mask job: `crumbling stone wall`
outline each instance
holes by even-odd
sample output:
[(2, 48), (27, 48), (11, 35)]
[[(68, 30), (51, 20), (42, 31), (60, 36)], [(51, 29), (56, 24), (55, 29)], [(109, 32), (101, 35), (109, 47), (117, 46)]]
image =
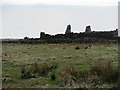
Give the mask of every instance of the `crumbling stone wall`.
[(86, 26), (85, 32), (89, 33), (90, 31), (91, 33), (91, 26)]
[(71, 24), (67, 25), (67, 28), (65, 34), (70, 34), (71, 32), (71, 25), (69, 25)]

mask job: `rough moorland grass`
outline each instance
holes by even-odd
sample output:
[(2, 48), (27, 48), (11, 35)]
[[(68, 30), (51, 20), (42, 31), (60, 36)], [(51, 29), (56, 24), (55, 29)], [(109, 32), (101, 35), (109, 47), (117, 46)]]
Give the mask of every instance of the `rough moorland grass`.
[[(115, 66), (116, 66), (118, 62), (117, 53), (118, 49), (117, 48), (117, 44), (113, 44), (110, 46), (109, 46), (106, 44), (95, 44), (91, 47), (87, 49), (84, 48), (90, 44), (86, 44), (45, 44), (34, 45), (26, 44), (3, 44), (3, 78), (8, 78), (8, 75), (10, 79), (7, 79), (9, 80), (3, 82), (3, 87), (52, 87), (59, 87), (59, 86), (61, 83), (61, 76), (59, 75), (59, 71), (64, 70), (64, 67), (67, 67), (67, 65), (72, 65), (75, 69), (76, 67), (77, 72), (82, 73), (80, 77), (84, 77), (84, 76), (87, 71), (91, 66), (92, 65), (94, 65), (94, 62), (98, 60), (103, 61), (109, 61)], [(39, 75), (39, 77), (36, 73), (37, 78), (22, 79), (21, 76), (21, 69), (24, 65), (28, 67), (36, 62), (38, 64), (38, 68), (41, 70), (42, 65), (48, 64), (49, 68), (51, 66), (53, 66), (53, 68), (57, 67), (55, 70), (55, 74), (56, 78), (55, 80), (51, 80), (52, 74), (52, 70), (49, 71), (47, 75)], [(78, 83), (81, 84), (81, 82), (79, 81), (74, 81), (73, 85), (74, 84)], [(75, 50), (76, 49), (74, 48), (78, 46), (81, 49)], [(58, 64), (54, 66), (52, 63), (56, 63)], [(110, 87), (112, 85), (108, 84), (106, 84)], [(30, 71), (33, 72), (35, 69), (34, 69)], [(34, 68), (37, 68), (37, 66), (34, 66)], [(75, 75), (73, 74), (71, 75), (75, 77)], [(34, 71), (36, 72), (38, 70)]]
[[(91, 82), (95, 88), (96, 86), (97, 88), (97, 85), (105, 83), (117, 83), (119, 78), (119, 73), (117, 68), (112, 62), (108, 61), (109, 62), (103, 61), (97, 61), (97, 63), (95, 63), (91, 66), (90, 67), (90, 68), (86, 70), (87, 69), (81, 69), (74, 67), (76, 66), (70, 65), (66, 65), (59, 71), (58, 76), (61, 78), (60, 83), (60, 87), (73, 86), (78, 83), (83, 82), (88, 83), (88, 86)], [(36, 63), (32, 64), (34, 65), (30, 65), (30, 67), (26, 69), (24, 68), (26, 67), (22, 67), (21, 74), (21, 78), (24, 79), (35, 78), (44, 76), (49, 74), (50, 72), (50, 80), (52, 80), (52, 81), (57, 79), (59, 77), (56, 77), (56, 66), (55, 68), (51, 68), (54, 66), (54, 64), (52, 64), (53, 66), (48, 66), (48, 64), (44, 64), (39, 67), (40, 66)]]
[[(75, 83), (83, 83), (81, 82), (87, 83), (89, 87), (97, 88), (99, 86), (97, 85), (102, 85), (104, 83), (116, 83), (116, 85), (119, 81), (118, 82), (119, 78), (119, 72), (118, 67), (115, 66), (112, 62), (108, 61), (107, 62), (105, 61), (97, 61), (97, 63), (95, 63), (91, 66), (90, 67), (90, 68), (86, 70), (87, 69), (80, 69), (73, 67), (75, 66), (69, 65), (65, 66), (61, 71), (60, 73), (61, 77), (61, 86), (74, 86)], [(85, 87), (87, 87), (86, 85)]]

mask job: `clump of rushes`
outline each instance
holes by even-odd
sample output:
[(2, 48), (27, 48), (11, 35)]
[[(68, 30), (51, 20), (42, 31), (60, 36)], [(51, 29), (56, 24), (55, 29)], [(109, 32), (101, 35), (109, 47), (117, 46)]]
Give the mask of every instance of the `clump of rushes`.
[(55, 63), (51, 63), (50, 65), (46, 64), (46, 63), (42, 65), (37, 65), (39, 64), (35, 63), (29, 66), (22, 66), (21, 73), (21, 77), (22, 79), (35, 78), (39, 76), (47, 75), (49, 72), (50, 71), (51, 71), (57, 68), (57, 64)]
[(21, 77), (22, 79), (35, 78), (36, 77), (35, 74), (32, 73), (28, 67), (22, 66), (21, 73)]
[(69, 65), (65, 67), (64, 70), (68, 73), (73, 76), (76, 76), (77, 75), (77, 71), (75, 67), (71, 65)]
[(61, 70), (60, 74), (61, 78), (61, 85), (59, 86), (67, 86), (65, 85), (69, 86), (67, 85), (72, 86), (73, 86), (75, 82), (79, 82), (84, 81), (88, 78), (89, 74), (89, 71), (86, 69), (79, 69), (75, 67), (72, 65), (67, 65)]
[(63, 87), (67, 85), (68, 86), (72, 86), (76, 80), (78, 78), (74, 77), (78, 75), (76, 75), (77, 73), (75, 67), (71, 65), (69, 65), (65, 66), (60, 72), (61, 80), (61, 85), (59, 86)]
[(77, 76), (77, 81), (81, 81), (87, 79), (89, 75), (89, 71), (86, 69), (80, 69), (77, 71), (77, 75), (76, 78)]
[(114, 66), (112, 62), (109, 61), (109, 62), (98, 61), (98, 62), (94, 64), (94, 65), (90, 67), (90, 71), (92, 75), (97, 76), (103, 81), (108, 82), (117, 82), (117, 81), (119, 77), (119, 72), (117, 68), (117, 67)]

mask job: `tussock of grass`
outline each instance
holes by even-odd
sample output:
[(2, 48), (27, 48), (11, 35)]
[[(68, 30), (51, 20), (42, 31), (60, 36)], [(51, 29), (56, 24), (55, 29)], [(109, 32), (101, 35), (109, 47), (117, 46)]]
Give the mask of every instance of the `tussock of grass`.
[(102, 80), (106, 82), (117, 82), (117, 81), (119, 77), (119, 73), (117, 67), (114, 66), (112, 62), (108, 61), (108, 62), (99, 61), (96, 63), (92, 66), (91, 65), (90, 71), (92, 75), (97, 76)]
[(65, 85), (69, 86), (73, 86), (77, 81), (77, 83), (82, 80), (86, 78), (87, 78), (88, 74), (88, 71), (86, 70), (78, 69), (76, 68), (72, 65), (66, 65), (61, 71), (60, 73), (61, 77), (61, 86), (67, 86)]
[(23, 66), (21, 70), (21, 77), (22, 79), (35, 78), (41, 76), (47, 75), (49, 72), (50, 71), (51, 71), (57, 68), (57, 65), (54, 63), (52, 63), (49, 65), (46, 63), (42, 65), (37, 65), (39, 64), (35, 63), (29, 66)]

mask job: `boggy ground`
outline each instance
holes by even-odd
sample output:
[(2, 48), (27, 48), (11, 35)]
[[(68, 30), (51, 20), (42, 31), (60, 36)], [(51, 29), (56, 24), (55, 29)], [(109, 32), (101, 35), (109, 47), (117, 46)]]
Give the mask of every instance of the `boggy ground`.
[(118, 61), (118, 45), (116, 44), (64, 44), (12, 44), (8, 43), (10, 44), (3, 44), (3, 49), (2, 53), (3, 57), (2, 59), (3, 77), (2, 81), (3, 83), (3, 88), (11, 87), (12, 88), (29, 88), (45, 88), (54, 87), (52, 88), (61, 87), (70, 87), (85, 88), (83, 87), (90, 88), (97, 88), (95, 87), (101, 88), (105, 88), (116, 87), (118, 82), (118, 73), (117, 69)]

